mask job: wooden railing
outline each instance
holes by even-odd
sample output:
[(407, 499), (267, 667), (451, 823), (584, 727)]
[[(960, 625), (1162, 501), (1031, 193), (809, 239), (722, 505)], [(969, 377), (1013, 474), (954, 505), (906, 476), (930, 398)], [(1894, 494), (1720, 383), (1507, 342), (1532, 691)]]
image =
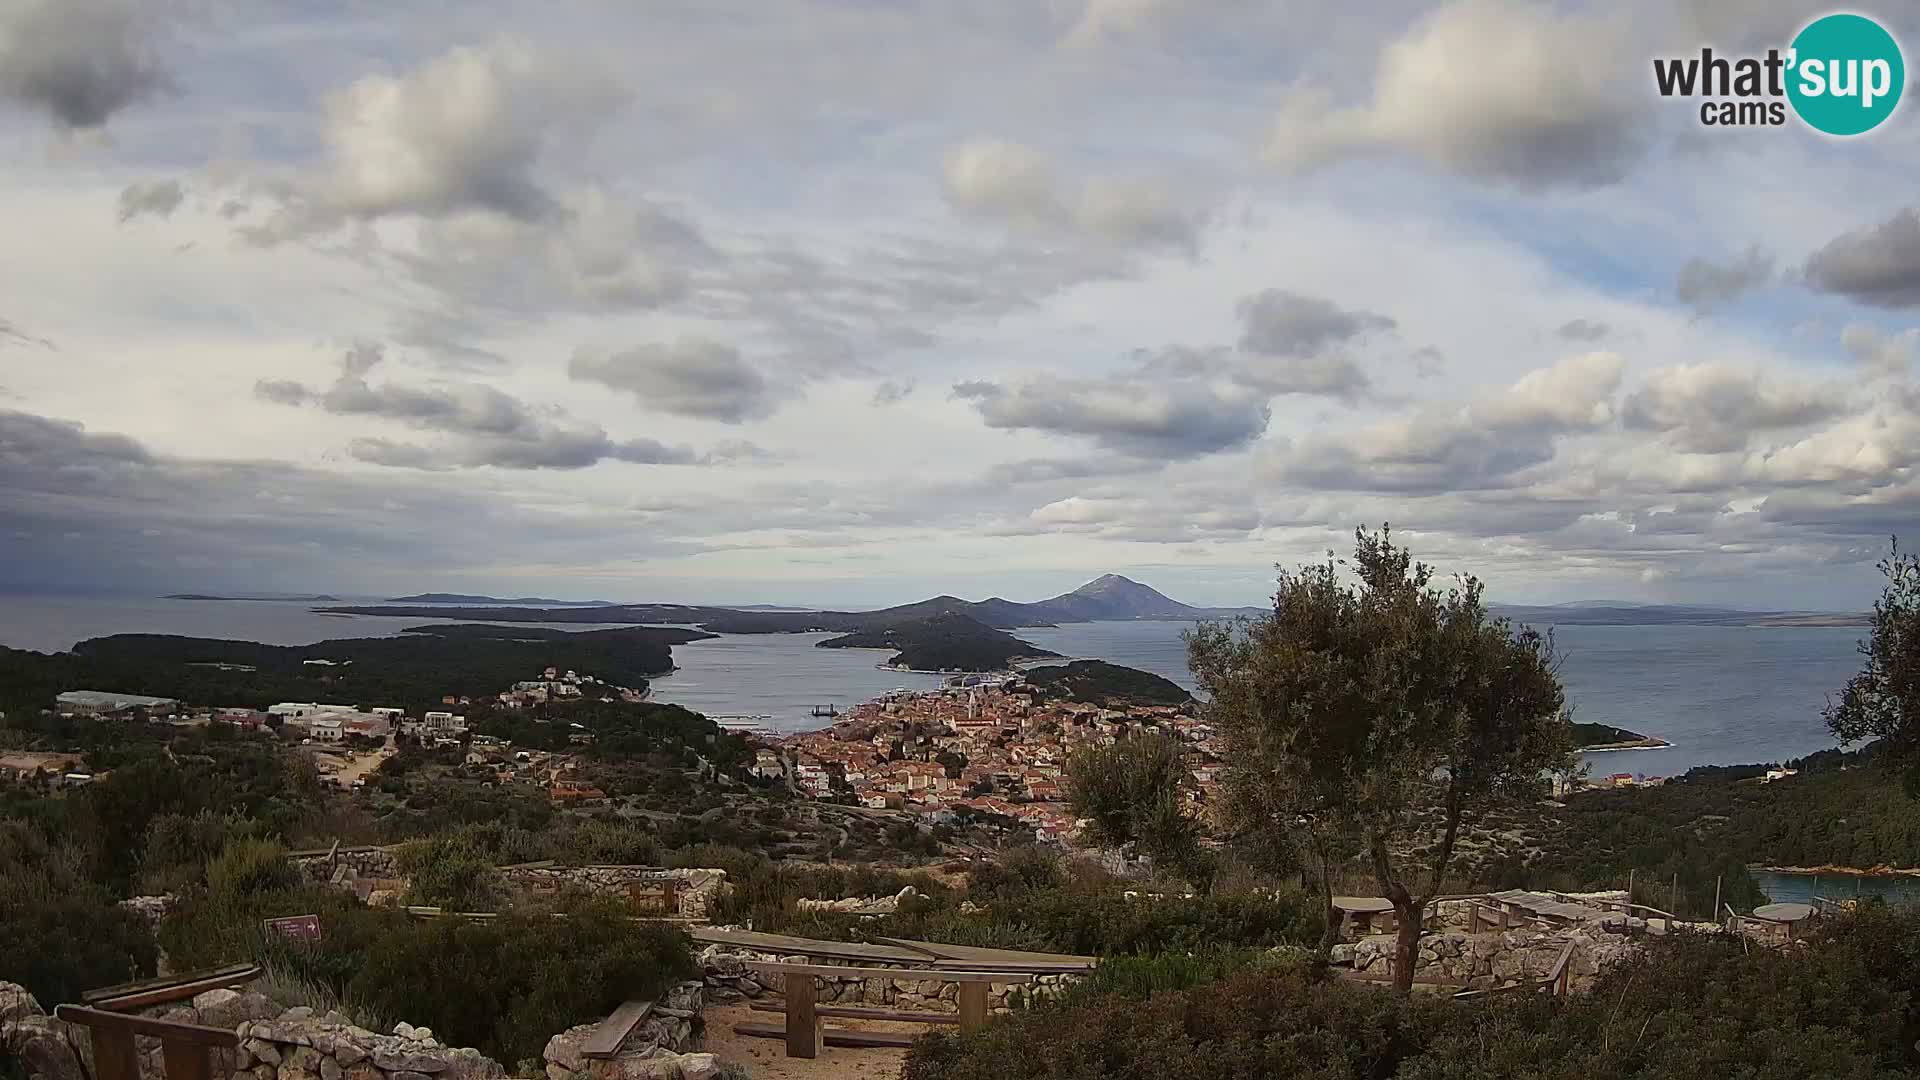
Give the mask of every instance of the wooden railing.
[(160, 1039), (166, 1080), (214, 1080), (212, 1050), (234, 1048), (239, 1040), (233, 1030), (167, 1021), (82, 1006), (60, 1005), (55, 1009), (57, 1019), (89, 1029), (94, 1061), (94, 1080), (140, 1080), (139, 1058), (134, 1039), (137, 1035)]
[(1560, 953), (1546, 975), (1536, 980), (1525, 980), (1506, 986), (1462, 991), (1453, 995), (1455, 1000), (1466, 1000), (1495, 994), (1504, 993), (1546, 990), (1563, 999), (1569, 995), (1571, 961), (1577, 943), (1569, 941)]

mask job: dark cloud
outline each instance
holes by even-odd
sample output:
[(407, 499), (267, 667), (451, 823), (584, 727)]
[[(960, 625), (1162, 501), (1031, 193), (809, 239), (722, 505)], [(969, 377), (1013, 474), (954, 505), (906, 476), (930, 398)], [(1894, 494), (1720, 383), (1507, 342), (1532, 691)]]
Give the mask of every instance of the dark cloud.
[(1391, 330), (1397, 325), (1393, 319), (1373, 312), (1344, 309), (1328, 300), (1279, 289), (1270, 289), (1243, 299), (1238, 308), (1244, 324), (1239, 346), (1246, 351), (1270, 356), (1309, 357), (1372, 333)]
[(357, 438), (348, 445), (348, 454), (360, 461), (392, 467), (435, 470), (484, 467), (523, 470), (572, 470), (588, 468), (607, 460), (646, 465), (696, 465), (710, 462), (686, 446), (672, 446), (650, 439), (614, 441), (596, 426), (571, 429), (547, 428), (513, 438), (476, 438), (434, 448), (379, 438)]
[(164, 0), (18, 0), (0, 8), (0, 97), (47, 113), (61, 128), (97, 129), (119, 111), (168, 87), (171, 80), (153, 48), (158, 30), (156, 17), (168, 7)]
[(360, 343), (343, 355), (340, 374), (332, 385), (318, 391), (288, 380), (261, 380), (254, 389), (260, 399), (287, 405), (312, 404), (334, 415), (379, 417), (448, 433), (490, 436), (538, 435), (543, 424), (523, 402), (492, 387), (474, 383), (421, 387), (389, 382), (375, 386), (364, 377), (383, 360), (384, 352), (378, 344)]
[(1909, 207), (1879, 225), (1840, 235), (1809, 257), (1803, 271), (1807, 285), (1817, 290), (1841, 295), (1862, 304), (1890, 309), (1920, 306), (1920, 211)]
[(596, 564), (686, 553), (698, 548), (658, 538), (661, 530), (629, 531), (641, 519), (611, 506), (592, 518), (528, 508), (516, 497), (525, 487), (518, 481), (491, 486), (482, 473), (457, 486), (405, 472), (339, 474), (262, 461), (187, 461), (154, 454), (131, 439), (28, 413), (0, 411), (0, 566), (0, 584), (97, 589), (211, 586), (258, 588), (261, 582), (304, 582), (300, 587), (331, 588), (376, 577), (402, 585), (426, 566), (437, 572), (493, 572), (537, 547), (543, 559)]
[(136, 182), (122, 190), (118, 202), (118, 220), (124, 224), (143, 214), (167, 219), (180, 205), (185, 197), (184, 187), (176, 180)]
[(1755, 244), (1740, 256), (1725, 262), (1717, 262), (1699, 257), (1689, 259), (1683, 266), (1676, 279), (1675, 294), (1677, 299), (1701, 311), (1707, 311), (1725, 304), (1752, 290), (1772, 282), (1775, 275), (1775, 259)]
[(1601, 340), (1611, 334), (1611, 327), (1605, 323), (1580, 318), (1576, 318), (1562, 325), (1556, 332), (1557, 336), (1568, 340), (1590, 342)]
[(1247, 445), (1265, 432), (1271, 413), (1263, 398), (1210, 385), (1184, 382), (1159, 384), (1125, 379), (1098, 381), (1043, 377), (1008, 386), (980, 381), (955, 384), (954, 395), (971, 401), (989, 427), (1088, 437), (1111, 449), (1149, 459), (1176, 459), (1200, 456)]
[(575, 354), (568, 368), (571, 379), (592, 382), (630, 393), (646, 409), (734, 424), (770, 415), (779, 405), (774, 387), (762, 373), (744, 361), (733, 347), (706, 339), (686, 338), (670, 344), (649, 344), (613, 353), (583, 350)]

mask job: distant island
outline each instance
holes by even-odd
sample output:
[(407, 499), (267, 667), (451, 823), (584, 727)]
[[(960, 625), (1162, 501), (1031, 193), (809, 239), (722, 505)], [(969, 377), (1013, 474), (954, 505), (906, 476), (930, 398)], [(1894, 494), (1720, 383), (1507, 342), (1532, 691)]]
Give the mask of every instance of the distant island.
[(896, 652), (886, 666), (903, 670), (938, 672), (984, 672), (1010, 669), (1017, 661), (1052, 658), (1059, 655), (954, 611), (877, 626), (818, 642), (817, 647), (887, 649)]
[(1098, 660), (1075, 660), (1067, 664), (1030, 667), (1022, 672), (1025, 681), (1040, 690), (1043, 700), (1056, 699), (1121, 708), (1138, 705), (1151, 706), (1179, 706), (1193, 701), (1191, 694), (1174, 682), (1159, 675)]
[[(565, 607), (586, 607), (613, 606), (613, 602), (604, 600), (572, 601), (536, 597), (502, 598), (480, 595), (449, 593), (424, 593), (415, 595), (392, 598), (387, 602), (401, 604), (414, 603), (449, 604), (492, 604), (541, 605)], [(332, 600), (336, 598), (325, 597), (317, 599)]]
[(303, 595), (221, 595), (184, 593), (165, 595), (162, 599), (201, 601), (242, 601), (332, 603), (338, 602), (338, 597), (325, 594)]
[(1596, 751), (1664, 748), (1672, 745), (1665, 740), (1607, 725), (1594, 723), (1574, 723), (1573, 727), (1578, 749), (1584, 751)]
[(1589, 601), (1557, 605), (1491, 605), (1493, 613), (1523, 623), (1539, 626), (1570, 625), (1673, 625), (1747, 627), (1865, 627), (1871, 624), (1871, 613), (1766, 611), (1757, 611), (1699, 606), (1634, 604), (1616, 601)]

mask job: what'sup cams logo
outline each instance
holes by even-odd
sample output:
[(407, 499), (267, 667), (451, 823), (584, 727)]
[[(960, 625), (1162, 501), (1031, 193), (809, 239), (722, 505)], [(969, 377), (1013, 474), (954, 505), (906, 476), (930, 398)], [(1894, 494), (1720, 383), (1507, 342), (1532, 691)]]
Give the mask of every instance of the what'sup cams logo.
[(1835, 13), (1813, 20), (1796, 35), (1787, 50), (1769, 49), (1764, 56), (1726, 57), (1704, 47), (1698, 56), (1653, 59), (1655, 85), (1661, 97), (1703, 99), (1699, 107), (1700, 123), (1712, 127), (1781, 126), (1787, 122), (1788, 106), (1805, 124), (1825, 134), (1844, 137), (1863, 134), (1881, 125), (1897, 108), (1907, 81), (1901, 49), (1891, 34), (1871, 18), (1851, 13)]

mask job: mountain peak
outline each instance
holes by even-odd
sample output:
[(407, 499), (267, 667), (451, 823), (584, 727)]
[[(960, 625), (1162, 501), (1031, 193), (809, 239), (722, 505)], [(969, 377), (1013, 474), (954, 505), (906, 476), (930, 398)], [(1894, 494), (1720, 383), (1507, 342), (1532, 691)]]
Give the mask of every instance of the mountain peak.
[(1131, 618), (1187, 615), (1195, 610), (1166, 596), (1149, 586), (1118, 574), (1106, 573), (1071, 592), (1041, 603), (1063, 609), (1062, 614), (1094, 619)]

